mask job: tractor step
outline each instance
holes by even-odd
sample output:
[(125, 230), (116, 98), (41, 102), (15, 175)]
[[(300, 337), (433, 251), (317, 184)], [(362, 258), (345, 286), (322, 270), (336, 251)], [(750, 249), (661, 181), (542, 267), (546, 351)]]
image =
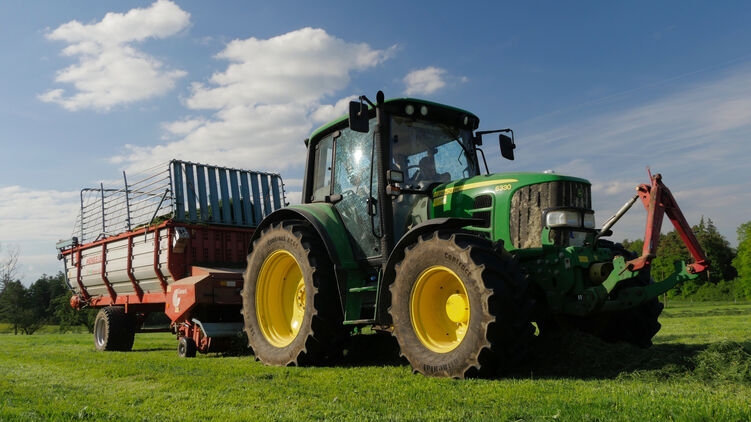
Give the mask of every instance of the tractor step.
[(348, 289), (347, 304), (345, 311), (345, 324), (354, 324), (371, 323), (375, 316), (375, 310), (376, 296), (379, 288), (375, 285), (366, 285), (368, 286), (352, 287)]
[(365, 287), (360, 287), (350, 288), (348, 291), (351, 293), (373, 292), (377, 292), (377, 286), (363, 286)]

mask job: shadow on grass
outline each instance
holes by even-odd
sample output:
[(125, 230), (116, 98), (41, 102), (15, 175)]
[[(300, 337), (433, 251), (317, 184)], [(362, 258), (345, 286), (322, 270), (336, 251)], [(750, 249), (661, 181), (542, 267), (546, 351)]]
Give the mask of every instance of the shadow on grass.
[[(326, 362), (317, 366), (344, 367), (385, 366), (397, 366), (408, 365), (407, 361), (399, 356), (399, 347), (394, 337), (389, 334), (375, 333), (374, 334), (358, 335), (349, 337), (345, 345), (341, 356), (332, 357)], [(254, 358), (252, 349), (248, 347), (247, 337), (243, 334), (232, 341), (228, 348), (220, 352), (209, 352), (207, 356), (219, 358), (230, 356), (248, 356)]]
[(165, 346), (161, 347), (157, 347), (139, 348), (135, 348), (127, 352), (130, 353), (140, 353), (149, 352), (166, 351), (175, 350), (176, 354), (177, 346), (173, 347), (168, 347)]
[[(669, 379), (692, 378), (707, 382), (737, 382), (751, 384), (751, 342), (741, 343), (728, 341), (706, 344), (661, 343), (645, 349), (624, 343), (608, 343), (594, 336), (576, 331), (568, 331), (563, 334), (536, 339), (529, 356), (529, 361), (511, 373), (502, 374), (500, 378), (534, 379), (538, 378), (597, 379), (616, 379), (650, 381), (661, 381)], [(340, 367), (375, 366), (401, 366), (408, 365), (407, 361), (399, 356), (398, 344), (392, 336), (385, 334), (353, 336), (343, 359), (334, 365)], [(663, 336), (662, 341), (671, 340)]]
[[(729, 341), (706, 344), (671, 343), (672, 336), (661, 336), (661, 342), (646, 350), (626, 343), (608, 343), (595, 336), (577, 331), (564, 331), (541, 338), (536, 338), (531, 348), (528, 361), (510, 373), (500, 374), (500, 379), (579, 379), (583, 380), (602, 379), (615, 379), (649, 381), (692, 378), (707, 382), (737, 382), (751, 384), (751, 342), (740, 343)], [(323, 366), (350, 368), (354, 367), (407, 366), (408, 362), (399, 355), (399, 347), (395, 338), (389, 334), (379, 333), (351, 336), (342, 355), (332, 359)], [(229, 349), (221, 353), (211, 353), (207, 355), (219, 358), (229, 356), (247, 356), (253, 360), (252, 350), (247, 347), (247, 340), (243, 337), (238, 337)], [(134, 350), (134, 352), (163, 351), (170, 348), (160, 347)]]
[(578, 332), (573, 331), (553, 337), (537, 339), (531, 361), (510, 376), (516, 378), (546, 378), (611, 379), (661, 380), (673, 378), (696, 378), (706, 382), (727, 381), (751, 383), (751, 346), (730, 341), (705, 344), (660, 343), (646, 349), (623, 343), (607, 343), (594, 336)]
[(737, 307), (725, 308), (724, 307), (717, 309), (708, 309), (696, 310), (689, 308), (680, 308), (676, 310), (671, 309), (671, 312), (667, 312), (661, 315), (661, 318), (682, 318), (688, 315), (695, 317), (724, 316), (751, 315), (751, 308), (741, 307)]
[(407, 360), (399, 356), (399, 347), (395, 337), (388, 333), (377, 332), (372, 334), (360, 335), (351, 336), (345, 348), (344, 355), (337, 366), (353, 367), (362, 366), (402, 366), (408, 364)]
[[(656, 345), (649, 349), (643, 349), (627, 344), (615, 344), (607, 343), (594, 336), (576, 331), (571, 331), (559, 335), (535, 339), (526, 362), (518, 366), (516, 370), (501, 377), (522, 378), (537, 377), (554, 378), (560, 377), (588, 379), (595, 378), (607, 379), (621, 376), (624, 372), (645, 371), (658, 371), (668, 367), (675, 371), (691, 371), (694, 367), (693, 360), (708, 345), (664, 344)], [(399, 356), (399, 347), (394, 337), (383, 333), (369, 335), (360, 335), (351, 337), (342, 359), (332, 362), (333, 366), (353, 367), (364, 366), (399, 366), (408, 365), (407, 361)]]

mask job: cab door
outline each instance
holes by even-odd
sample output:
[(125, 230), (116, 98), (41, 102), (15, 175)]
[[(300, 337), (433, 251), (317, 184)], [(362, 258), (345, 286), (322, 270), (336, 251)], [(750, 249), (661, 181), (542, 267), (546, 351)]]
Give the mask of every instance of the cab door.
[(376, 172), (374, 168), (374, 150), (372, 129), (367, 133), (361, 133), (346, 129), (341, 130), (338, 137), (334, 138), (333, 187), (333, 194), (341, 198), (333, 204), (339, 213), (355, 247), (355, 256), (359, 259), (370, 259), (382, 256), (380, 249), (381, 221), (378, 208), (376, 204), (377, 188)]
[(380, 239), (382, 231), (380, 213), (376, 203), (378, 185), (374, 168), (373, 123), (368, 133), (355, 132), (347, 128), (334, 132), (320, 141), (316, 147), (315, 159), (316, 163), (312, 202), (331, 202), (338, 212), (349, 235), (356, 260), (367, 260), (377, 258), (383, 255), (380, 249)]

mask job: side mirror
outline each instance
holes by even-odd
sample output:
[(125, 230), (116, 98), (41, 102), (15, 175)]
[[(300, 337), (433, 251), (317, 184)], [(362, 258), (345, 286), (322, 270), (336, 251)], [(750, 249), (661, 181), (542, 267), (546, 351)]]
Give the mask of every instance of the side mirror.
[(387, 179), (389, 182), (398, 183), (403, 183), (404, 181), (404, 174), (402, 171), (394, 170), (387, 170)]
[(394, 170), (387, 170), (386, 175), (387, 179), (389, 183), (386, 187), (386, 191), (388, 195), (393, 196), (397, 196), (401, 194), (401, 187), (397, 184), (404, 183), (404, 174), (402, 171)]
[(514, 160), (514, 154), (515, 144), (512, 138), (504, 134), (499, 134), (499, 142), (501, 153), (503, 157), (509, 160)]
[(358, 132), (365, 133), (369, 132), (369, 126), (368, 107), (363, 102), (353, 101), (349, 105), (349, 126), (351, 130)]

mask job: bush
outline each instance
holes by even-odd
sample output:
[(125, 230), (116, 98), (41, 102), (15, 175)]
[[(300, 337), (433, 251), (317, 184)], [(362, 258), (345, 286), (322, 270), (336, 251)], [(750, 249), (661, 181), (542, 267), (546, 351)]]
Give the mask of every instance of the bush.
[(700, 286), (693, 295), (692, 299), (699, 301), (731, 301), (734, 299), (732, 289), (732, 282), (721, 281), (715, 285), (716, 284), (707, 283)]
[(733, 281), (733, 290), (734, 298), (740, 300), (751, 300), (751, 279), (739, 278)]

